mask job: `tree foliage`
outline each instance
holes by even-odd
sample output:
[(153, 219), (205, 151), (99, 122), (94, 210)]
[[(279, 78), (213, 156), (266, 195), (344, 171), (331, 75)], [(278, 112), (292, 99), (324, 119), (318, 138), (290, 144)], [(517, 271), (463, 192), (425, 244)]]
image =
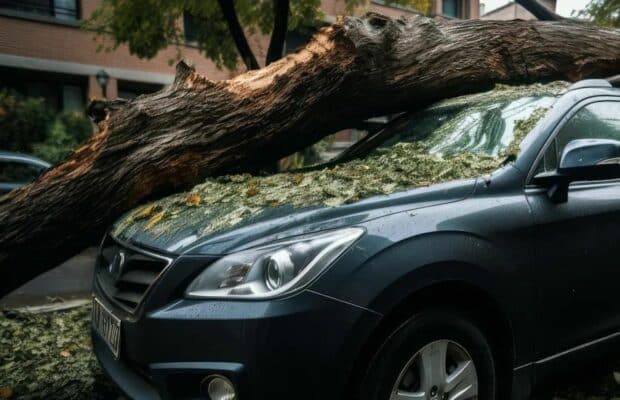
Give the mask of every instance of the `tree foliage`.
[(43, 98), (26, 97), (10, 90), (0, 90), (0, 149), (24, 153), (31, 153), (47, 161), (54, 163), (60, 162), (81, 144), (87, 140), (93, 133), (93, 125), (85, 113), (81, 112), (68, 110), (56, 114), (48, 108)]
[(32, 149), (32, 144), (45, 138), (48, 124), (53, 120), (53, 115), (46, 107), (44, 100), (41, 98), (30, 98), (24, 97), (15, 92), (8, 90), (0, 90), (0, 149), (21, 152), (30, 152)]
[(586, 9), (580, 12), (579, 16), (588, 18), (598, 25), (606, 27), (620, 27), (620, 0), (592, 0), (586, 7)]
[[(183, 31), (184, 16), (190, 16), (193, 24), (196, 44), (204, 55), (215, 62), (216, 66), (231, 69), (236, 68), (239, 60), (239, 53), (236, 48), (236, 44), (230, 32), (229, 22), (224, 15), (218, 1), (214, 0), (144, 0), (140, 1), (126, 0), (104, 0), (86, 23), (86, 28), (94, 30), (101, 35), (112, 35), (113, 45), (106, 49), (111, 50), (122, 44), (127, 44), (131, 53), (141, 58), (152, 58), (161, 50), (170, 45), (179, 45), (185, 42)], [(274, 26), (274, 0), (234, 0), (234, 9), (241, 25), (247, 34), (272, 34)], [(320, 0), (291, 0), (288, 9), (288, 31), (320, 25), (323, 18)], [(386, 0), (385, 3), (414, 9), (423, 14), (430, 13), (432, 0)], [(368, 4), (368, 0), (343, 0), (349, 12), (363, 11)]]
[(54, 164), (62, 161), (74, 150), (86, 141), (93, 134), (93, 126), (89, 119), (83, 112), (73, 111), (63, 111), (56, 116), (47, 129), (47, 135), (43, 141), (32, 145), (34, 155)]

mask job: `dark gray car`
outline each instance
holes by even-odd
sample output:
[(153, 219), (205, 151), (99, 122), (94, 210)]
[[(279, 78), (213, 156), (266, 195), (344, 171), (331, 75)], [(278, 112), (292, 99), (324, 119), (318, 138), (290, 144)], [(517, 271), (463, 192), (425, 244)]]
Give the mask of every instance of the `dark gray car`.
[[(144, 399), (233, 399), (492, 400), (525, 399), (548, 378), (560, 372), (582, 371), (586, 362), (598, 362), (618, 354), (620, 347), (620, 266), (618, 261), (620, 208), (620, 91), (605, 81), (584, 81), (552, 94), (533, 95), (518, 91), (499, 102), (489, 93), (466, 97), (401, 117), (348, 152), (358, 158), (343, 165), (306, 173), (259, 178), (239, 175), (210, 180), (186, 193), (153, 202), (125, 215), (113, 227), (102, 243), (94, 279), (93, 340), (95, 352), (105, 371), (130, 397)], [(440, 166), (429, 173), (422, 171), (431, 165)], [(413, 151), (423, 143), (425, 152)]]
[(0, 151), (0, 195), (7, 193), (34, 180), (52, 165), (51, 164), (32, 156), (11, 152)]

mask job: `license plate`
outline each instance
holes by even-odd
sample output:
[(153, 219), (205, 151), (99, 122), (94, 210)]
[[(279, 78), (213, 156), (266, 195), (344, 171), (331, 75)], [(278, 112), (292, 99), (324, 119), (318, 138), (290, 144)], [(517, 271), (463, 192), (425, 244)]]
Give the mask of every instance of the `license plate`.
[(111, 350), (115, 358), (118, 358), (120, 346), (120, 332), (121, 320), (110, 312), (97, 298), (93, 298), (92, 315), (92, 323), (95, 329), (104, 340)]

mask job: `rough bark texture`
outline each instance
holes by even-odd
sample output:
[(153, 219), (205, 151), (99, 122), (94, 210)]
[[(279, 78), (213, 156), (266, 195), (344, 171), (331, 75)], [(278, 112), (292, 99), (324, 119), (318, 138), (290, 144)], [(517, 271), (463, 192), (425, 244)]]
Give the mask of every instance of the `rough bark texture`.
[(249, 72), (227, 81), (213, 82), (197, 74), (184, 63), (179, 64), (175, 84), (163, 91), (131, 100), (93, 104), (91, 113), (100, 118), (100, 132), (65, 161), (48, 172), (35, 182), (0, 199), (0, 296), (98, 240), (105, 227), (126, 210), (150, 198), (191, 186), (207, 176), (233, 171), (247, 171), (299, 150), (325, 136), (369, 117), (422, 107), (443, 98), (488, 89), (495, 82), (512, 83), (559, 79), (570, 80), (614, 75), (620, 71), (620, 33), (571, 22), (494, 21), (429, 19), (421, 16), (395, 20), (373, 14), (363, 18), (347, 17), (318, 33), (306, 48), (260, 70)]

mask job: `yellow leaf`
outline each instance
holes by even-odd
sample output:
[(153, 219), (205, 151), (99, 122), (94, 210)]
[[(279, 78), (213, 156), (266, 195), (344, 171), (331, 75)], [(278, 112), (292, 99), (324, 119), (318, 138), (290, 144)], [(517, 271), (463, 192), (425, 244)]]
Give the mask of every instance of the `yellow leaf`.
[(186, 200), (186, 204), (189, 206), (197, 206), (199, 205), (201, 201), (201, 197), (197, 194), (191, 194), (187, 196)]
[(149, 205), (144, 207), (138, 210), (134, 216), (135, 219), (142, 219), (150, 217), (153, 212), (154, 212), (156, 208), (156, 204), (151, 204)]
[(293, 176), (293, 182), (297, 185), (301, 184), (302, 180), (303, 182), (304, 176), (301, 174), (297, 174)]
[(144, 229), (147, 230), (151, 229), (154, 226), (159, 222), (161, 221), (164, 215), (164, 211), (162, 211), (152, 216), (150, 220), (148, 222)]
[(12, 388), (8, 387), (0, 387), (0, 399), (8, 399), (12, 397), (13, 396), (13, 392)]

